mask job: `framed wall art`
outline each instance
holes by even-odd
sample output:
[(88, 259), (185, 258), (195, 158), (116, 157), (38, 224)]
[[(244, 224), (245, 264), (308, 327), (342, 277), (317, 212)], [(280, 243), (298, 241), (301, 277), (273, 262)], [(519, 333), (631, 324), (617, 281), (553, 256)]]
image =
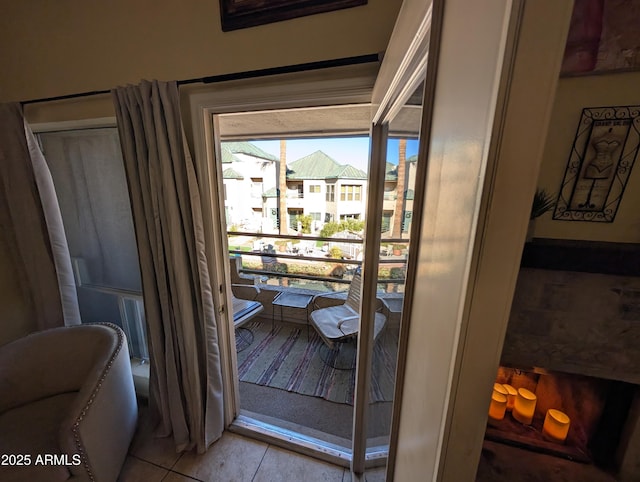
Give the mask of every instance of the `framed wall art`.
[(220, 0), (222, 31), (228, 31), (250, 27), (320, 13), (367, 4), (367, 0), (272, 0), (268, 1), (262, 0)]
[(622, 107), (604, 107), (583, 109), (552, 219), (574, 221), (613, 222), (640, 147), (640, 106), (624, 106)]
[(640, 66), (640, 44), (638, 40), (638, 26), (640, 22), (640, 0), (575, 0), (561, 72), (562, 76), (587, 75), (601, 73), (639, 70)]

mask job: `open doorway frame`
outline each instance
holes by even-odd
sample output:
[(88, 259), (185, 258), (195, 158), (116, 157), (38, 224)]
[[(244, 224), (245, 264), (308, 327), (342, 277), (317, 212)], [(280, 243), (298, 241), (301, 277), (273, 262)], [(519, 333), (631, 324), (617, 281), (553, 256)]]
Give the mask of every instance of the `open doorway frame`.
[[(420, 159), (429, 164), (425, 179), (426, 196), (420, 220), (422, 228), (413, 271), (415, 291), (408, 307), (409, 324), (402, 384), (398, 386), (388, 479), (473, 480), (480, 452), (489, 397), (477, 393), (490, 393), (501, 350), (527, 222), (571, 12), (572, 1), (500, 1), (475, 5), (462, 0), (435, 1), (431, 50), (436, 53), (428, 70)], [(371, 101), (372, 72), (356, 81), (343, 79), (331, 88), (310, 73), (306, 85), (293, 88), (301, 78), (283, 77), (270, 81), (235, 83), (223, 91), (191, 96), (198, 174), (215, 187), (215, 175), (207, 162), (215, 152), (213, 113), (275, 108)], [(430, 9), (430, 2), (405, 0), (385, 58), (390, 74), (378, 92), (386, 93), (401, 80), (392, 71), (408, 64), (415, 51), (407, 50)], [(445, 183), (442, 176), (456, 166), (468, 166), (464, 222), (457, 225), (463, 243), (457, 246), (459, 257), (447, 280), (434, 267), (443, 265), (434, 257), (452, 232), (445, 210), (437, 209), (459, 198), (461, 187)], [(206, 232), (214, 239), (210, 260), (224, 252), (224, 239), (213, 236), (217, 216), (213, 204), (203, 214), (212, 221)], [(353, 473), (362, 473), (366, 464), (364, 450), (354, 450)], [(211, 273), (223, 279), (227, 263), (213, 263)], [(229, 306), (223, 286), (215, 284), (221, 305)], [(233, 420), (237, 404), (230, 403), (226, 412), (227, 424)], [(429, 313), (433, 323), (419, 323), (418, 313)], [(453, 116), (451, 106), (462, 104), (463, 117)], [(517, 123), (517, 119), (526, 111), (527, 127)], [(204, 198), (214, 200), (210, 188), (203, 191)], [(224, 381), (233, 394), (233, 380)]]

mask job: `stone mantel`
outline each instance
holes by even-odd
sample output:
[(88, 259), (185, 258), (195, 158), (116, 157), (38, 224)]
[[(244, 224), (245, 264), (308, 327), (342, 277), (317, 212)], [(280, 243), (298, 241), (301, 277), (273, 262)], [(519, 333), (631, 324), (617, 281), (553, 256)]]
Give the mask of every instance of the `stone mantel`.
[[(541, 367), (545, 369), (579, 374), (640, 384), (640, 270), (638, 266), (638, 245), (613, 245), (609, 243), (573, 243), (574, 253), (569, 242), (552, 243), (548, 242), (528, 247), (523, 254), (523, 266), (520, 270), (502, 355), (502, 364), (517, 367)], [(609, 274), (598, 272), (605, 265)], [(563, 269), (552, 269), (556, 265)], [(600, 251), (594, 249), (598, 244)]]

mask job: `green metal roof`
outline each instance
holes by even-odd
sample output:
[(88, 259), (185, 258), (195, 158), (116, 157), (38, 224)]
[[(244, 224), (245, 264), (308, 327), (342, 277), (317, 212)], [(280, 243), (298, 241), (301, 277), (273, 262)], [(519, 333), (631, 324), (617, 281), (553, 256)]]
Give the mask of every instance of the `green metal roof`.
[(363, 171), (352, 166), (347, 164), (348, 165), (342, 165), (337, 169), (333, 173), (327, 177), (331, 178), (350, 179), (367, 179), (367, 174)]
[(418, 158), (417, 154), (415, 154), (406, 159), (407, 162), (417, 162)]
[(235, 157), (233, 153), (223, 144), (221, 146), (222, 163), (225, 164), (231, 163), (235, 161), (239, 161), (239, 159)]
[(223, 171), (223, 178), (226, 179), (244, 179), (244, 176), (239, 173), (233, 169), (232, 168), (228, 168)]
[(359, 179), (366, 179), (367, 176), (365, 172), (348, 164), (342, 165), (323, 152), (319, 150), (311, 154), (295, 161), (288, 165), (287, 176), (288, 179), (319, 179), (336, 178)]
[(279, 161), (279, 158), (263, 150), (251, 143), (242, 141), (244, 142), (221, 142), (222, 160), (223, 163), (228, 163), (240, 160), (233, 154), (244, 154), (261, 159), (273, 161)]
[(275, 188), (271, 188), (264, 192), (262, 195), (267, 198), (276, 198), (277, 196), (277, 188), (273, 187)]

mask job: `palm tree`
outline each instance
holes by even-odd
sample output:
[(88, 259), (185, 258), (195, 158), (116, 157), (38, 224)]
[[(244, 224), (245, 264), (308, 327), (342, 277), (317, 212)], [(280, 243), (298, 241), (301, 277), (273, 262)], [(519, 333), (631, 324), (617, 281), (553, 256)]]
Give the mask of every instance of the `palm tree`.
[(278, 192), (278, 198), (279, 206), (278, 210), (279, 222), (279, 234), (288, 234), (286, 203), (286, 194), (287, 190), (286, 177), (287, 168), (286, 159), (286, 140), (282, 139), (280, 141), (280, 160), (279, 169)]
[(399, 151), (397, 171), (396, 202), (394, 213), (394, 219), (392, 235), (393, 238), (402, 238), (402, 229), (404, 214), (405, 183), (406, 161), (406, 151), (407, 139), (399, 139)]

